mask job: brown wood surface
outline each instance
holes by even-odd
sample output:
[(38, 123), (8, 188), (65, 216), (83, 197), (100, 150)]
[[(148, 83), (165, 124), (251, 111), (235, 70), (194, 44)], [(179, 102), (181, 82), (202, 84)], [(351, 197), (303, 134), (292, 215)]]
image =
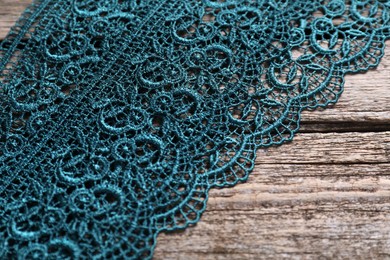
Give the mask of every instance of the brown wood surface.
[[(390, 259), (390, 42), (388, 41), (386, 54), (378, 68), (365, 73), (347, 76), (345, 90), (339, 102), (332, 107), (322, 111), (308, 111), (303, 113), (301, 131), (296, 136), (293, 142), (277, 147), (259, 150), (255, 168), (248, 182), (229, 189), (212, 190), (206, 211), (197, 225), (182, 231), (159, 235), (154, 259), (367, 259)], [(9, 29), (31, 0), (0, 0), (0, 39), (4, 38)]]

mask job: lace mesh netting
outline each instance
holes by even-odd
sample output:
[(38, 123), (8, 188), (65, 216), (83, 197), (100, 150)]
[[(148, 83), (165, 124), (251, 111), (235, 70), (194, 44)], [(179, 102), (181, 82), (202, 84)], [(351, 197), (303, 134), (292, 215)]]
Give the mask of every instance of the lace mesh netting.
[(158, 233), (162, 231), (180, 229), (197, 222), (205, 209), (209, 188), (231, 186), (246, 180), (253, 167), (257, 148), (279, 144), (292, 139), (299, 126), (301, 111), (335, 103), (343, 89), (343, 78), (346, 73), (364, 71), (377, 65), (383, 55), (384, 43), (390, 35), (390, 2), (367, 0), (310, 0), (45, 0), (40, 0), (29, 7), (0, 46), (0, 257), (6, 259), (151, 258)]

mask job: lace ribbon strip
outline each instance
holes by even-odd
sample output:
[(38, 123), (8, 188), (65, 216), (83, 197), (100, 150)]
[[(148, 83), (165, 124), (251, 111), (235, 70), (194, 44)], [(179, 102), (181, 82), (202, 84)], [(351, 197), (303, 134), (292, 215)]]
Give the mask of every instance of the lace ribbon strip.
[(361, 0), (130, 0), (36, 0), (25, 12), (0, 47), (0, 259), (64, 259), (151, 258), (158, 233), (162, 231), (181, 229), (197, 222), (206, 207), (209, 189), (215, 187), (229, 187), (246, 180), (253, 168), (257, 149), (291, 140), (299, 125), (301, 110), (326, 106), (337, 101), (343, 89), (345, 74), (365, 71), (378, 65), (383, 53), (385, 40), (390, 37), (390, 1)]

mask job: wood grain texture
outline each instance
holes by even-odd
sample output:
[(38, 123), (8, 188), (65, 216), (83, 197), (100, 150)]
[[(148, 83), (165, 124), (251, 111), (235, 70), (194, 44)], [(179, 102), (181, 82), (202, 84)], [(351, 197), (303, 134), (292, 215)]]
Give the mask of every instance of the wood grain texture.
[(0, 0), (0, 39), (4, 38), (20, 16), (23, 11), (32, 1), (33, 0)]
[[(339, 102), (335, 105), (322, 111), (308, 111), (303, 113), (301, 130), (292, 142), (281, 146), (258, 150), (255, 170), (247, 182), (228, 189), (216, 189), (211, 191), (207, 209), (199, 223), (195, 226), (182, 231), (160, 234), (154, 259), (390, 259), (390, 62), (390, 42), (387, 41), (387, 52), (378, 68), (365, 73), (347, 76), (345, 90)], [(8, 30), (31, 0), (0, 0), (0, 39), (4, 38)]]
[(351, 133), (310, 133), (298, 134), (292, 143), (259, 150), (255, 169), (248, 182), (229, 189), (216, 189), (211, 191), (207, 209), (199, 223), (193, 228), (189, 228), (184, 231), (160, 235), (156, 252), (155, 259), (314, 259), (347, 259), (390, 258), (390, 132), (370, 133)]

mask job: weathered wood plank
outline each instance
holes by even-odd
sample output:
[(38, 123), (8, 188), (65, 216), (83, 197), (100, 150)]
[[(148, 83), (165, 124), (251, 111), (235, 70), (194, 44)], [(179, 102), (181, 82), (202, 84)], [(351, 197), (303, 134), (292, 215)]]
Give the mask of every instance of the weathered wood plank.
[(381, 259), (390, 257), (390, 132), (377, 133), (299, 134), (291, 144), (259, 150), (257, 164), (248, 182), (229, 189), (215, 189), (211, 191), (207, 210), (197, 225), (184, 231), (160, 235), (154, 259), (316, 259), (320, 258), (329, 259)]
[(10, 29), (15, 23), (20, 16), (22, 12), (26, 9), (29, 4), (31, 4), (32, 0), (0, 0), (0, 39), (2, 39), (6, 36)]
[(376, 69), (372, 69), (365, 73), (355, 74), (346, 76), (345, 90), (337, 104), (330, 108), (320, 111), (305, 111), (301, 119), (305, 122), (372, 122), (389, 124), (390, 120), (390, 93), (389, 89), (390, 75), (390, 41), (386, 41), (386, 45), (385, 54), (381, 62)]
[[(338, 193), (323, 193), (316, 196), (312, 194), (291, 198), (295, 194), (285, 194), (285, 201), (267, 198), (259, 199), (252, 198), (254, 202), (243, 205), (242, 200), (248, 201), (248, 197), (241, 197), (231, 203), (230, 209), (214, 210), (212, 205), (225, 205), (222, 200), (231, 201), (227, 199), (220, 198), (210, 199), (209, 210), (204, 214), (203, 219), (195, 228), (190, 228), (179, 234), (162, 234), (159, 238), (159, 243), (155, 255), (155, 259), (388, 259), (390, 255), (390, 237), (389, 232), (390, 212), (389, 193), (373, 196), (366, 192), (355, 192), (351, 198), (345, 198)], [(262, 197), (262, 192), (255, 197)]]
[(292, 143), (282, 145), (282, 146), (259, 149), (257, 155), (256, 164), (260, 166), (265, 163), (273, 163), (278, 165), (283, 164), (299, 163), (318, 164), (342, 164), (365, 163), (386, 163), (390, 162), (390, 132), (366, 133), (348, 132), (346, 133), (322, 133), (298, 134), (295, 138)]

